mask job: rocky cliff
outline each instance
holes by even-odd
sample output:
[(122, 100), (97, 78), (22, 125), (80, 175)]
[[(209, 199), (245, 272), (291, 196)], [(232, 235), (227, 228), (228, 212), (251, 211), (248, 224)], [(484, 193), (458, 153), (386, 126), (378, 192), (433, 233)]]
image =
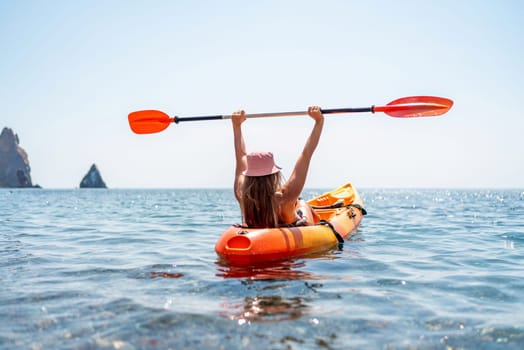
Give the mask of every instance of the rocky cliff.
[(19, 145), (19, 138), (10, 128), (4, 127), (0, 135), (0, 187), (20, 188), (33, 187), (30, 172), (30, 168), (27, 153)]
[(86, 175), (83, 178), (80, 184), (80, 188), (108, 188), (103, 180), (99, 171), (95, 164), (93, 164)]

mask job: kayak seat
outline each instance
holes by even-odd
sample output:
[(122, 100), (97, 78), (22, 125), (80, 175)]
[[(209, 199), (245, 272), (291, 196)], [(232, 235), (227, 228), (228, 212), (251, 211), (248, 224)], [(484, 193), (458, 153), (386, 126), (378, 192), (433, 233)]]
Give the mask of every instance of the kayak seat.
[(333, 209), (342, 207), (344, 205), (344, 201), (345, 200), (341, 199), (339, 200), (333, 204), (322, 206), (312, 205), (310, 206), (314, 209)]
[[(308, 226), (306, 217), (301, 217), (301, 218), (294, 222), (289, 224), (279, 224), (278, 228), (288, 228), (297, 227)], [(262, 229), (264, 228), (249, 227), (238, 223), (231, 225), (237, 228), (244, 229)], [(249, 231), (245, 231), (241, 230), (237, 233), (241, 234), (245, 234)]]

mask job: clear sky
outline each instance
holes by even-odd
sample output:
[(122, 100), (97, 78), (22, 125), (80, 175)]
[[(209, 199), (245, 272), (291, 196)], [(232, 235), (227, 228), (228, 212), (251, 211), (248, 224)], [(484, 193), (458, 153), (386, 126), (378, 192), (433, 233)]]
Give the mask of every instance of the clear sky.
[[(9, 126), (19, 135), (21, 146), (28, 152), (33, 182), (47, 188), (76, 188), (92, 163), (96, 163), (110, 188), (232, 187), (234, 156), (230, 121), (187, 122), (175, 125), (156, 135), (134, 135), (128, 127), (127, 113), (142, 109), (159, 109), (171, 115), (187, 116), (230, 113), (241, 108), (250, 113), (302, 110), (313, 103), (325, 108), (377, 106), (409, 95), (434, 95), (452, 98), (456, 105), (444, 116), (432, 118), (398, 119), (381, 114), (327, 116), (323, 135), (311, 166), (306, 187), (331, 188), (350, 180), (358, 187), (524, 187), (524, 24), (524, 2), (515, 0), (361, 1), (199, 1), (63, 0), (36, 1), (0, 0), (0, 127)], [(248, 150), (271, 150), (288, 175), (313, 124), (309, 117), (250, 119), (243, 125)]]

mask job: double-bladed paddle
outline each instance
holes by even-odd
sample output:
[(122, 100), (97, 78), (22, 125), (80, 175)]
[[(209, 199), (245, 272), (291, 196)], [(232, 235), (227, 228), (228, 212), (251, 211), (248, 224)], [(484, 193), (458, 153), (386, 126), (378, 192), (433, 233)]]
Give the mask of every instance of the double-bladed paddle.
[[(426, 117), (438, 116), (447, 112), (453, 106), (453, 101), (446, 98), (431, 96), (411, 96), (397, 99), (383, 106), (375, 106), (359, 108), (348, 108), (322, 109), (322, 114), (341, 114), (371, 112), (372, 113), (382, 112), (392, 117), (403, 118)], [(138, 134), (146, 134), (155, 133), (165, 130), (172, 122), (176, 123), (188, 121), (203, 121), (208, 120), (231, 119), (233, 115), (219, 115), (184, 117), (171, 117), (162, 111), (154, 110), (143, 110), (130, 113), (128, 117), (129, 123), (132, 131)], [(250, 114), (245, 114), (246, 118), (284, 117), (289, 116), (307, 115), (307, 111), (297, 111), (295, 112), (281, 112)]]

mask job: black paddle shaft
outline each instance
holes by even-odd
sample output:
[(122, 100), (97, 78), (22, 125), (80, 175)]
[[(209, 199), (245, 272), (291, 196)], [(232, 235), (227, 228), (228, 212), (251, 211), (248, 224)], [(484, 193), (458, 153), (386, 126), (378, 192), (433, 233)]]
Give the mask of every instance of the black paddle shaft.
[[(180, 117), (176, 116), (172, 119), (176, 123), (188, 121), (203, 121), (210, 120), (231, 119), (232, 115), (210, 115), (208, 116)], [(369, 107), (353, 108), (322, 109), (322, 114), (329, 114), (352, 113), (359, 113), (370, 112), (374, 113), (374, 106)], [(304, 110), (299, 112), (284, 112), (270, 113), (250, 114), (246, 114), (246, 118), (271, 117), (284, 116), (301, 115), (308, 114)]]
[(327, 109), (321, 109), (322, 113), (325, 114), (346, 113), (359, 113), (370, 112), (374, 113), (374, 106), (370, 106), (372, 107), (351, 108), (347, 108)]

